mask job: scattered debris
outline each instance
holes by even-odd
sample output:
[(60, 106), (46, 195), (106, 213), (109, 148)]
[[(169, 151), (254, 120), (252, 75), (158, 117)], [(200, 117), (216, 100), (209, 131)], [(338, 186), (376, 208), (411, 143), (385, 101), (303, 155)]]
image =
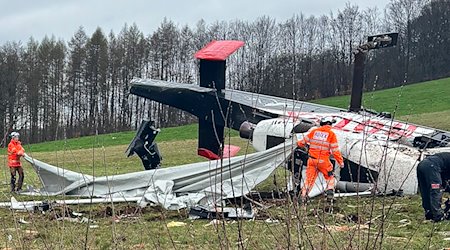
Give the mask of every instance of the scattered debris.
[(39, 233), (37, 231), (31, 230), (25, 230), (23, 231), (24, 233), (24, 238), (29, 239), (29, 240), (38, 237)]
[(118, 216), (114, 216), (112, 220), (113, 222), (118, 223), (120, 222), (120, 218)]
[(398, 226), (396, 227), (399, 228), (407, 226), (411, 224), (411, 221), (407, 219), (403, 219), (398, 222), (402, 224)]
[(372, 191), (363, 191), (365, 192), (361, 192), (345, 193), (337, 193), (335, 194), (335, 198), (345, 197), (362, 196), (368, 196), (373, 194)]
[(350, 214), (346, 217), (347, 221), (355, 223), (362, 223), (362, 219), (359, 215), (355, 214)]
[(214, 219), (208, 223), (203, 226), (206, 227), (213, 225), (217, 225), (221, 223), (221, 221), (217, 219)]
[(381, 215), (379, 215), (375, 217), (365, 223), (367, 225), (371, 224), (376, 220), (381, 217), (383, 216)]
[(344, 232), (348, 231), (355, 230), (369, 229), (369, 226), (364, 224), (359, 224), (351, 226), (345, 226), (347, 225), (341, 226), (336, 226), (332, 225), (328, 226), (320, 225), (319, 223), (318, 227), (322, 229), (327, 229), (332, 232)]
[(94, 224), (95, 225), (91, 225), (88, 227), (92, 229), (99, 228), (99, 226)]
[(179, 227), (188, 225), (184, 222), (178, 222), (172, 221), (168, 223), (167, 226), (169, 228), (174, 227)]
[(450, 231), (443, 231), (441, 232), (436, 232), (439, 234), (445, 237), (448, 236), (450, 236)]
[(248, 238), (246, 238), (240, 241), (235, 242), (236, 245), (240, 245), (245, 244), (248, 240)]
[(191, 208), (189, 212), (189, 219), (212, 219), (219, 218), (221, 219), (226, 218), (237, 219), (235, 218), (246, 219), (254, 219), (256, 214), (253, 209), (251, 205), (247, 205), (242, 208), (236, 207), (237, 208), (229, 207), (216, 207), (196, 206)]
[(22, 224), (31, 224), (23, 219), (25, 218), (21, 218), (21, 220), (20, 218), (18, 222)]
[(72, 215), (78, 217), (80, 217), (84, 214), (76, 212), (72, 211)]
[(269, 218), (264, 221), (267, 223), (279, 223), (280, 221), (276, 219), (273, 219)]
[(402, 241), (407, 240), (408, 240), (408, 239), (404, 237), (392, 236), (388, 236), (385, 238), (393, 240), (404, 240)]
[(86, 223), (90, 222), (91, 223), (95, 223), (95, 221), (93, 220), (89, 220), (89, 219), (85, 217), (80, 217), (82, 218), (78, 217), (74, 218), (68, 217), (59, 217), (61, 218), (57, 218), (56, 220), (61, 221), (61, 220), (77, 223)]
[(257, 205), (263, 209), (268, 209), (269, 207), (263, 204), (252, 199), (246, 195), (244, 193), (243, 197), (247, 199), (249, 201)]

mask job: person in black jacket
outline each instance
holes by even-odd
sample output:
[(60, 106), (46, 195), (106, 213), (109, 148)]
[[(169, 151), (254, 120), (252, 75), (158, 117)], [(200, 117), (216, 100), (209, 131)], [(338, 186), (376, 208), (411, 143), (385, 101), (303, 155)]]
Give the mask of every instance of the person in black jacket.
[(442, 220), (448, 218), (441, 206), (443, 189), (444, 190), (449, 188), (448, 182), (450, 179), (450, 152), (442, 152), (427, 157), (418, 164), (417, 171), (417, 175), (422, 201), (422, 205), (425, 211), (425, 219), (437, 222)]

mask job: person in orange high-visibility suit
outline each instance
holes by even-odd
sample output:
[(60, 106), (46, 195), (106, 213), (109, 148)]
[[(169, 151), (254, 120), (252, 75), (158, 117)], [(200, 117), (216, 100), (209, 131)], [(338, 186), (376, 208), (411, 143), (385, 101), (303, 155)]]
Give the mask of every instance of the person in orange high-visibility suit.
[[(24, 154), (24, 150), (19, 139), (19, 133), (15, 132), (11, 132), (11, 140), (9, 144), (8, 145), (8, 166), (10, 170), (11, 178), (11, 192), (19, 192), (21, 191), (24, 178), (24, 172), (21, 164), (20, 159)], [(16, 190), (16, 173), (18, 173), (19, 177)]]
[(334, 121), (333, 117), (323, 117), (320, 122), (320, 127), (311, 129), (302, 139), (297, 141), (297, 146), (303, 149), (307, 145), (309, 146), (308, 153), (308, 158), (306, 172), (306, 178), (301, 193), (301, 200), (305, 201), (316, 180), (319, 171), (322, 173), (327, 183), (326, 195), (328, 200), (332, 200), (334, 196), (335, 179), (332, 165), (329, 157), (332, 154), (338, 165), (342, 168), (344, 165), (343, 158), (339, 150), (338, 142), (335, 133), (331, 130), (331, 126)]

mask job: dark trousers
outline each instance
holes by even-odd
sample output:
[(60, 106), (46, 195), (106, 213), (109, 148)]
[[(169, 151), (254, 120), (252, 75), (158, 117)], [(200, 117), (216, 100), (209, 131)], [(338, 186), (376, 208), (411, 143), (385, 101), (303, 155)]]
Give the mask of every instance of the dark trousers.
[[(22, 167), (21, 166), (19, 167), (10, 167), (11, 179), (11, 191), (20, 191), (22, 188), (22, 186), (24, 178), (24, 172)], [(17, 189), (15, 189), (16, 185), (16, 173), (20, 174), (19, 175), (19, 177), (17, 185)]]
[(440, 172), (440, 166), (438, 166), (432, 161), (428, 159), (425, 159), (419, 163), (417, 169), (417, 175), (419, 186), (420, 191), (422, 199), (422, 205), (425, 211), (425, 215), (427, 219), (431, 219), (435, 221), (440, 221), (444, 215), (441, 205), (442, 199), (442, 178)]

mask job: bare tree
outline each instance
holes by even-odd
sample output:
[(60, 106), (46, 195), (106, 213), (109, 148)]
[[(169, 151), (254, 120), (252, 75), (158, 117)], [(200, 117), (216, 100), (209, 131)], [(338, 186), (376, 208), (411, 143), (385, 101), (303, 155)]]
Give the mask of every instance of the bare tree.
[(397, 82), (403, 82), (403, 78), (407, 81), (410, 70), (409, 67), (412, 54), (411, 48), (412, 44), (412, 26), (411, 26), (413, 19), (418, 17), (422, 8), (429, 0), (391, 0), (387, 7), (385, 11), (385, 19), (387, 26), (400, 34), (400, 41), (397, 48), (400, 52), (402, 59), (402, 70), (400, 71), (403, 75), (398, 76)]
[(20, 80), (21, 76), (20, 69), (21, 71), (21, 59), (22, 49), (19, 43), (9, 42), (0, 48), (0, 58), (2, 59), (0, 62), (0, 86), (2, 90), (0, 96), (1, 97), (0, 104), (0, 127), (2, 135), (3, 145), (7, 142), (5, 141), (3, 135), (9, 132), (13, 129), (17, 130), (21, 128), (24, 121), (23, 120), (21, 114), (23, 112), (22, 97), (21, 99), (24, 87)]
[(88, 104), (89, 106), (88, 125), (90, 133), (98, 132), (102, 133), (105, 131), (105, 127), (108, 122), (108, 102), (109, 86), (107, 80), (108, 54), (108, 47), (107, 40), (100, 28), (97, 29), (87, 43), (86, 48), (87, 59), (86, 64), (85, 80), (88, 90)]
[(352, 52), (355, 46), (362, 40), (362, 36), (361, 32), (362, 28), (362, 24), (361, 13), (358, 7), (359, 6), (347, 4), (343, 11), (339, 11), (335, 19), (331, 13), (332, 23), (331, 21), (332, 32), (331, 51), (336, 52), (337, 68), (336, 74), (337, 80), (337, 92), (342, 91), (348, 91), (350, 87), (351, 76), (352, 70), (353, 56)]
[(83, 126), (82, 120), (85, 118), (83, 105), (84, 99), (82, 95), (84, 91), (84, 77), (86, 69), (86, 46), (88, 38), (83, 28), (81, 26), (71, 39), (69, 43), (69, 57), (67, 69), (67, 76), (66, 91), (67, 95), (65, 97), (68, 110), (67, 119), (67, 134), (69, 138), (80, 134), (80, 131)]

